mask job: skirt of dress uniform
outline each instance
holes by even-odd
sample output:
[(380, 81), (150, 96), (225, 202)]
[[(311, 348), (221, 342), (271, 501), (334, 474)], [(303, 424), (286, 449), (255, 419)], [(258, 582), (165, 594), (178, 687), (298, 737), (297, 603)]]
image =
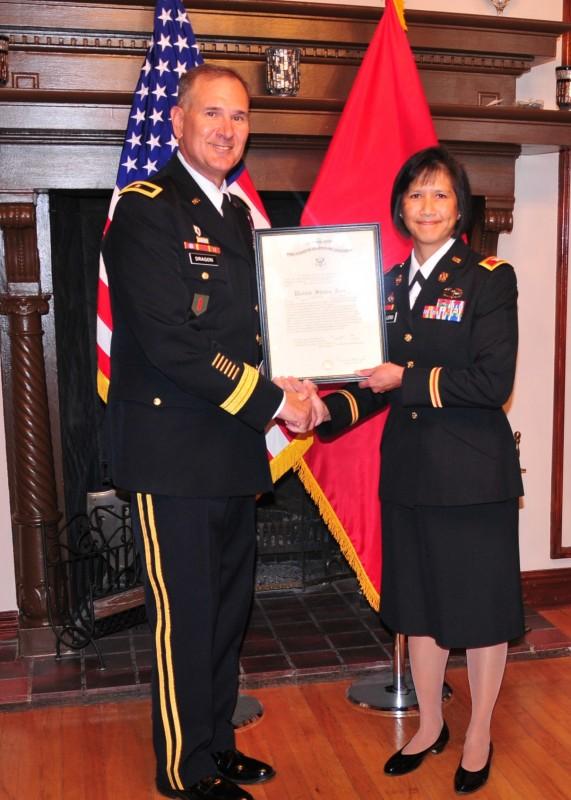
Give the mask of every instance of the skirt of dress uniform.
[(518, 498), (500, 502), (465, 506), (425, 506), (412, 508), (385, 502), (382, 506), (383, 533), (383, 558), (381, 600), (381, 619), (392, 631), (408, 635), (431, 636), (443, 648), (471, 648), (493, 645), (520, 637), (524, 632), (518, 540)]

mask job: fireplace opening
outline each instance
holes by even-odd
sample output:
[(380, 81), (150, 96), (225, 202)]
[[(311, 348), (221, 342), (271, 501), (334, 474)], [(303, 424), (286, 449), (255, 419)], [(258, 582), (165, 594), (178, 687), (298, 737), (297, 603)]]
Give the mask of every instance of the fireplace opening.
[[(107, 498), (112, 487), (102, 439), (104, 408), (96, 393), (96, 306), (100, 243), (111, 197), (108, 191), (58, 191), (50, 191), (50, 212), (55, 330), (61, 436), (61, 472), (63, 476), (62, 495), (66, 520), (91, 512), (98, 502), (98, 497)], [(351, 574), (349, 567), (296, 475), (290, 472), (278, 482), (273, 493), (264, 496), (259, 500), (257, 521), (258, 553), (256, 585), (258, 591), (277, 589), (300, 589)], [(262, 199), (273, 227), (297, 226), (308, 194), (295, 192), (263, 192)]]

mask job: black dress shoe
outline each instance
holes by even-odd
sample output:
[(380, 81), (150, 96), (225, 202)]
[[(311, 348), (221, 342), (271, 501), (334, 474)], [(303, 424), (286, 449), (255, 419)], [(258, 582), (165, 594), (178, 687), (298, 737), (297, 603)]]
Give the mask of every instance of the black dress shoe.
[(164, 787), (157, 783), (157, 788), (160, 793), (171, 798), (182, 798), (182, 800), (254, 800), (251, 794), (234, 783), (219, 776), (211, 776), (203, 779), (189, 788), (181, 790), (176, 790)]
[(489, 775), (493, 753), (493, 745), (490, 743), (489, 755), (486, 763), (482, 769), (475, 771), (470, 771), (463, 768), (461, 762), (455, 774), (454, 783), (455, 791), (460, 794), (467, 794), (475, 792), (479, 789), (487, 782)]
[(213, 754), (214, 761), (221, 775), (230, 780), (240, 784), (258, 784), (269, 780), (275, 776), (275, 770), (268, 764), (256, 759), (247, 756), (236, 749), (231, 749)]
[(396, 776), (404, 775), (418, 768), (428, 753), (432, 753), (436, 754), (441, 753), (449, 740), (449, 730), (445, 721), (439, 735), (435, 742), (429, 747), (415, 754), (403, 754), (402, 749), (391, 756), (386, 763), (384, 767), (385, 774)]

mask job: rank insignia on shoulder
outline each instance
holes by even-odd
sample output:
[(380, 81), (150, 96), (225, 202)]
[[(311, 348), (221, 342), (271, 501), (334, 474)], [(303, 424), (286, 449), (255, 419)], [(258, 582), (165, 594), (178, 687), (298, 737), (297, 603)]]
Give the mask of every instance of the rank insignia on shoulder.
[(163, 188), (151, 182), (140, 180), (141, 181), (136, 181), (128, 185), (121, 190), (119, 194), (122, 195), (129, 192), (135, 192), (150, 198), (154, 198), (160, 194), (163, 190)]
[(501, 259), (496, 258), (498, 257), (488, 257), (479, 262), (479, 265), (485, 267), (487, 270), (492, 271), (499, 266), (503, 264), (508, 263), (507, 260)]

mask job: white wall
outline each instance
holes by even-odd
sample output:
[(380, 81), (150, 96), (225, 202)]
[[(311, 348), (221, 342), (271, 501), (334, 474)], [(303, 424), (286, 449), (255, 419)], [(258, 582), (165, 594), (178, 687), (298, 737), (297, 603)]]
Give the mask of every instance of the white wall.
[[(529, 570), (569, 567), (571, 559), (550, 559), (550, 522), (554, 341), (555, 326), (557, 224), (558, 154), (519, 157), (516, 170), (514, 229), (510, 235), (501, 235), (499, 243), (499, 255), (510, 260), (516, 268), (519, 288), (520, 343), (516, 384), (509, 416), (512, 427), (522, 432), (521, 449), (522, 466), (526, 469), (524, 481), (526, 495), (520, 517), (522, 570)], [(518, 81), (517, 98), (539, 98), (544, 100), (546, 108), (555, 108), (554, 91), (554, 64), (545, 64), (533, 70)], [(565, 479), (568, 484), (570, 474), (567, 469)], [(567, 395), (567, 405), (571, 404), (571, 395)], [(569, 486), (563, 495), (569, 495)]]
[[(464, 0), (460, 3), (456, 0), (405, 0), (405, 10), (421, 10), (479, 14), (497, 14), (492, 4), (492, 0)], [(562, 0), (521, 0), (511, 0), (504, 12), (504, 16), (536, 19), (562, 20)], [(331, 3), (360, 6), (376, 6), (384, 7), (384, 0), (360, 0), (360, 2), (353, 2), (349, 0), (306, 0), (311, 3)]]

